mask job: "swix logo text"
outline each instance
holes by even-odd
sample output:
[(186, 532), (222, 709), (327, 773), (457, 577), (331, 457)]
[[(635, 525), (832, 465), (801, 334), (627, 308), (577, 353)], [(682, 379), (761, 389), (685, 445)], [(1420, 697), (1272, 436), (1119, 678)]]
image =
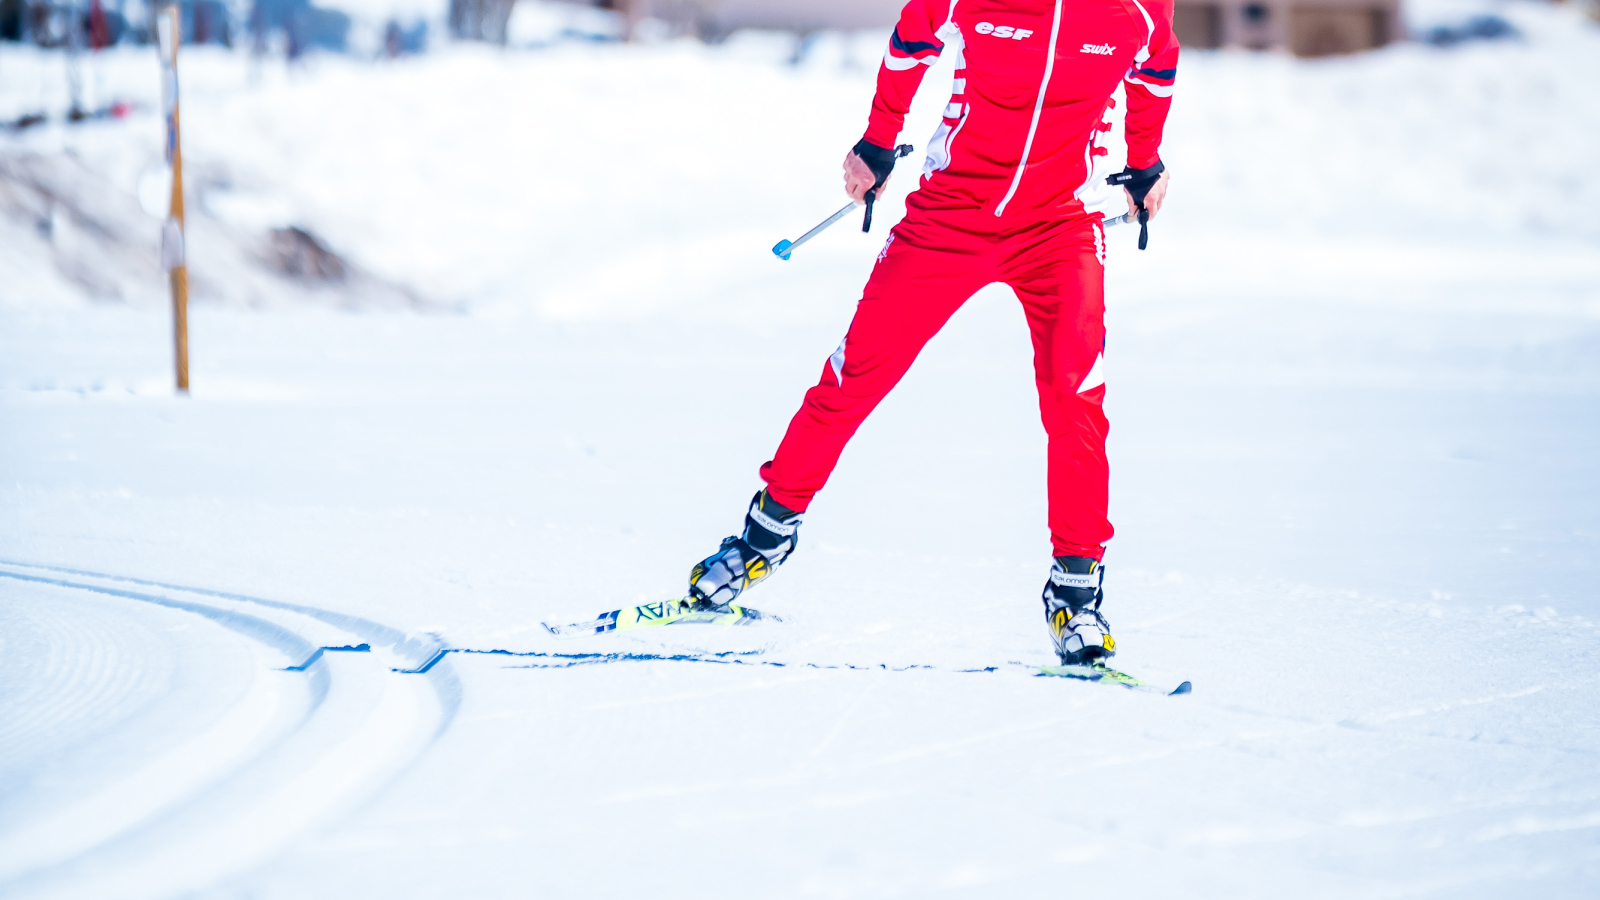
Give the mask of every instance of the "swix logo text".
[(974, 29), (978, 34), (994, 36), (1000, 38), (1007, 38), (1020, 41), (1033, 34), (1032, 30), (1016, 28), (1013, 26), (997, 25), (987, 22), (979, 22)]
[(1082, 45), (1080, 52), (1084, 53), (1100, 55), (1112, 55), (1116, 48), (1108, 44), (1094, 44), (1086, 43)]

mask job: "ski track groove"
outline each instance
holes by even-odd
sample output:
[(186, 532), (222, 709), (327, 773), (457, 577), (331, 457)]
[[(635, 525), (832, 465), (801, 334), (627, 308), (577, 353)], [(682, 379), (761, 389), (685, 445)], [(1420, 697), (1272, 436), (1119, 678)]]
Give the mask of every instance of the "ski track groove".
[[(130, 665), (128, 628), (114, 628), (78, 613), (48, 618), (20, 611), (3, 622), (8, 654), (24, 630), (30, 646), (43, 646), (44, 662), (36, 676), (6, 686), (6, 707), (30, 710), (29, 716), (0, 715), (0, 747), (34, 747), (31, 759), (49, 752), (51, 743), (60, 744), (63, 730), (80, 741), (94, 736), (127, 716), (129, 701), (169, 675), (168, 671)], [(22, 784), (11, 784), (9, 790), (0, 788), (0, 798), (22, 788)], [(152, 632), (141, 630), (141, 636), (149, 636)], [(74, 728), (72, 722), (87, 723)]]
[[(904, 672), (911, 671), (928, 671), (961, 674), (984, 674), (1000, 672), (1003, 667), (953, 668), (924, 664), (911, 664), (900, 666), (885, 664), (862, 665), (842, 663), (791, 662), (742, 658), (762, 654), (766, 651), (726, 651), (710, 653), (589, 652), (577, 653), (445, 647), (416, 669), (396, 669), (404, 674), (425, 673), (449, 654), (495, 655), (555, 660), (549, 663), (535, 663), (505, 668), (557, 669), (628, 662), (673, 662), (755, 666), (801, 669)], [(1034, 670), (1038, 667), (1023, 665), (1025, 669)]]
[(31, 717), (6, 717), (0, 728), (0, 744), (22, 744), (37, 736), (51, 731), (63, 722), (78, 718), (81, 710), (115, 706), (115, 698), (132, 694), (132, 687), (125, 680), (114, 677), (121, 654), (112, 634), (85, 627), (72, 627), (83, 619), (75, 617), (63, 619), (31, 619), (47, 650), (46, 661), (39, 678), (24, 682), (22, 694), (12, 696), (16, 706), (48, 711), (46, 715)]
[[(306, 675), (289, 683), (291, 693), (303, 692), (303, 708), (288, 720), (275, 703), (252, 737), (217, 772), (159, 783), (154, 801), (146, 794), (143, 809), (125, 826), (86, 819), (83, 840), (93, 842), (57, 859), (47, 849), (12, 860), (12, 872), (0, 879), (0, 895), (33, 897), (120, 894), (137, 884), (148, 897), (178, 895), (227, 883), (261, 867), (301, 837), (375, 799), (411, 767), (450, 725), (461, 704), (461, 686), (452, 669), (434, 658), (425, 669), (427, 687), (388, 672), (415, 672), (441, 645), (436, 637), (419, 638), (370, 620), (318, 608), (220, 591), (74, 569), (0, 560), (0, 578), (57, 590), (80, 591), (196, 614), (286, 659), (278, 671)], [(46, 659), (41, 671), (26, 680), (29, 704), (56, 712), (21, 725), (14, 718), (0, 727), (0, 739), (12, 747), (88, 717), (131, 693), (141, 676), (150, 676), (151, 634), (97, 627), (86, 618), (38, 604), (26, 645), (13, 638), (0, 644), (4, 652), (32, 650)], [(135, 772), (179, 770), (172, 759), (225, 738), (214, 721), (193, 736), (138, 763)], [(125, 796), (134, 780), (118, 776), (64, 805), (71, 813)], [(341, 667), (338, 677), (327, 654), (370, 654), (374, 645), (386, 648), (402, 665)], [(362, 641), (309, 639), (305, 634), (331, 631)], [(48, 818), (55, 830), (73, 831), (45, 814), (21, 824), (23, 831)], [(226, 607), (244, 603), (266, 612), (258, 616)], [(337, 688), (341, 699), (331, 713), (323, 705)], [(99, 730), (115, 730), (117, 724), (94, 720)], [(229, 826), (247, 840), (227, 840)], [(172, 594), (225, 602), (204, 604)], [(252, 842), (264, 829), (270, 838)]]

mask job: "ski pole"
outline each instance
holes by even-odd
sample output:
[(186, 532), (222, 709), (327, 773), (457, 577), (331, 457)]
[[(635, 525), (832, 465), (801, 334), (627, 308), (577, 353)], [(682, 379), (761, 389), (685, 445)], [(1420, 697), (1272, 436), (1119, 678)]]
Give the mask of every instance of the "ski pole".
[[(783, 260), (789, 260), (793, 251), (838, 221), (857, 206), (856, 201), (852, 201), (794, 241), (780, 240), (772, 249), (773, 254)], [(870, 230), (873, 203), (877, 184), (864, 195), (866, 209), (863, 222), (863, 233)], [(909, 144), (896, 146), (896, 159), (909, 155), (915, 148)]]
[(1131, 209), (1124, 215), (1106, 219), (1103, 224), (1107, 227), (1122, 224), (1130, 224), (1136, 222), (1141, 226), (1139, 249), (1144, 250), (1147, 244), (1147, 236), (1148, 210), (1140, 208), (1136, 210)]

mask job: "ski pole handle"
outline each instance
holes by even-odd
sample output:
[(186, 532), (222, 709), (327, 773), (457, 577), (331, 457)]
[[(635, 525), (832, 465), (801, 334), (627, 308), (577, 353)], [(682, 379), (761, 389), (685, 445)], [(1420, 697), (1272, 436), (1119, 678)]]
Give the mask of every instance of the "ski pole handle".
[[(865, 210), (862, 229), (862, 233), (870, 233), (874, 204), (877, 193), (890, 176), (886, 173), (883, 178), (878, 180), (864, 195)], [(895, 148), (894, 160), (905, 157), (915, 150), (911, 144), (902, 144)]]
[[(858, 205), (854, 200), (807, 232), (795, 241), (781, 240), (772, 248), (772, 253), (780, 259), (788, 260), (794, 250), (814, 237), (835, 223)], [(876, 191), (879, 185), (875, 185), (864, 194), (865, 211), (863, 225), (863, 232), (869, 231), (871, 223), (873, 205)], [(913, 145), (903, 144), (895, 147), (896, 159), (903, 158), (914, 151)]]

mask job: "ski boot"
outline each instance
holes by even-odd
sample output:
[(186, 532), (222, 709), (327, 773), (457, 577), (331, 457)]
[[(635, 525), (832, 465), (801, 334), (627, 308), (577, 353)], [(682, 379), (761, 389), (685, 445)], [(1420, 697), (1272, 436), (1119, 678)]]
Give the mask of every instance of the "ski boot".
[(770, 575), (775, 567), (781, 565), (797, 546), (797, 531), (804, 514), (792, 512), (775, 501), (763, 490), (753, 497), (742, 535), (725, 537), (716, 553), (695, 565), (690, 575), (690, 598), (696, 610), (725, 610), (746, 589)]
[(1057, 652), (1063, 665), (1090, 665), (1101, 663), (1115, 653), (1115, 643), (1105, 619), (1099, 610), (1102, 599), (1103, 568), (1097, 560), (1085, 557), (1057, 557), (1042, 595), (1048, 626)]

